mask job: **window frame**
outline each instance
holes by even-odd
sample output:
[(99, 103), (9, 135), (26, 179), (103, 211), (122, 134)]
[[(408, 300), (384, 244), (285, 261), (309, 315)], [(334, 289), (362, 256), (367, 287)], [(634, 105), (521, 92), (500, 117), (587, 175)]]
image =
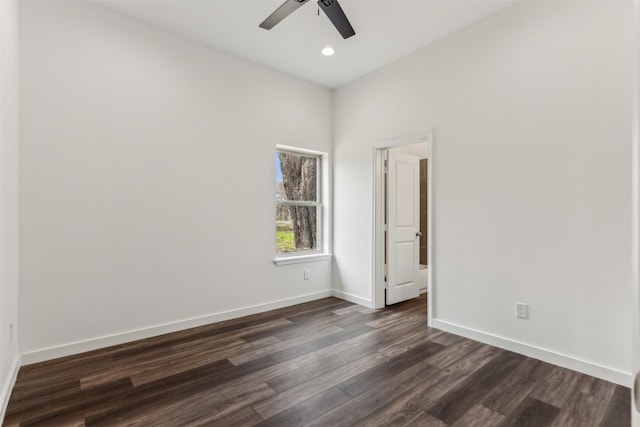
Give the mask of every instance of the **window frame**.
[(281, 145), (276, 145), (275, 156), (280, 152), (285, 152), (303, 156), (316, 158), (316, 201), (296, 201), (278, 200), (277, 195), (274, 193), (274, 217), (279, 205), (310, 206), (316, 207), (316, 248), (312, 250), (305, 250), (279, 253), (276, 251), (275, 232), (274, 233), (274, 242), (273, 246), (275, 254), (272, 261), (277, 265), (283, 265), (301, 262), (316, 261), (326, 260), (332, 257), (330, 250), (330, 223), (328, 202), (329, 198), (328, 192), (329, 188), (329, 158), (328, 153), (324, 152), (296, 147)]

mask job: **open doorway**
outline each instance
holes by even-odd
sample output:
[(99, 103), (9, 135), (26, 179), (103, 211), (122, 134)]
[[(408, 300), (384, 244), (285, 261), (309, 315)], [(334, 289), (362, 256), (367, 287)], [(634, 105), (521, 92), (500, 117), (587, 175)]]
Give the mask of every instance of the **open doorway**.
[(374, 259), (373, 304), (374, 308), (382, 308), (387, 304), (413, 298), (424, 292), (428, 292), (428, 320), (430, 325), (432, 317), (433, 273), (432, 234), (431, 230), (432, 218), (432, 185), (433, 157), (431, 135), (422, 137), (398, 139), (382, 142), (374, 146)]

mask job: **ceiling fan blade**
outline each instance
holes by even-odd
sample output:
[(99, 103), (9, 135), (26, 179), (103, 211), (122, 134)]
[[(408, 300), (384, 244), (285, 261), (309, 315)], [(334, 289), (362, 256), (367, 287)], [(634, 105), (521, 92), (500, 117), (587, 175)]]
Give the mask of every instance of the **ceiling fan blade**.
[(258, 26), (260, 27), (269, 30), (304, 4), (308, 2), (308, 0), (287, 0)]
[(318, 4), (345, 40), (346, 39), (356, 34), (349, 21), (343, 11), (337, 0), (318, 0)]

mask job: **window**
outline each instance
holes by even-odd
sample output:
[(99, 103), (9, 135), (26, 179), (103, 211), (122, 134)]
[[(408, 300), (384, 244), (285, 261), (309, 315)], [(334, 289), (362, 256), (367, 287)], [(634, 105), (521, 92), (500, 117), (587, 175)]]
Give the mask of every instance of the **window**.
[(275, 160), (276, 170), (276, 251), (277, 257), (287, 257), (304, 255), (319, 254), (325, 250), (323, 243), (324, 230), (323, 223), (323, 164), (326, 154), (279, 146), (276, 152)]

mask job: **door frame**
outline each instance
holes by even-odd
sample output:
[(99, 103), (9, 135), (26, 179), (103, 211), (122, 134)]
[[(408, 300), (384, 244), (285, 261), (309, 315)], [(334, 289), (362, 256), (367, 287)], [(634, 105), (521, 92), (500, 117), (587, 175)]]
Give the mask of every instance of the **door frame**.
[[(640, 120), (639, 116), (640, 110), (640, 61), (636, 55), (633, 66), (634, 70), (632, 140), (632, 262), (632, 317), (633, 321), (632, 328), (632, 339), (631, 410), (631, 424), (635, 427), (640, 427)], [(635, 0), (634, 4), (635, 38), (635, 49), (640, 50), (640, 0)]]
[(411, 137), (404, 137), (386, 140), (373, 144), (373, 245), (372, 264), (373, 268), (372, 277), (372, 308), (383, 308), (385, 304), (384, 292), (385, 288), (384, 277), (384, 215), (385, 211), (384, 178), (384, 152), (389, 149), (419, 143), (427, 143), (427, 181), (428, 185), (427, 192), (427, 214), (428, 218), (427, 227), (427, 259), (428, 267), (427, 290), (427, 310), (428, 326), (431, 326), (434, 315), (434, 291), (435, 287), (434, 278), (434, 241), (433, 226), (434, 222), (433, 209), (434, 194), (433, 189), (434, 164), (433, 133)]

